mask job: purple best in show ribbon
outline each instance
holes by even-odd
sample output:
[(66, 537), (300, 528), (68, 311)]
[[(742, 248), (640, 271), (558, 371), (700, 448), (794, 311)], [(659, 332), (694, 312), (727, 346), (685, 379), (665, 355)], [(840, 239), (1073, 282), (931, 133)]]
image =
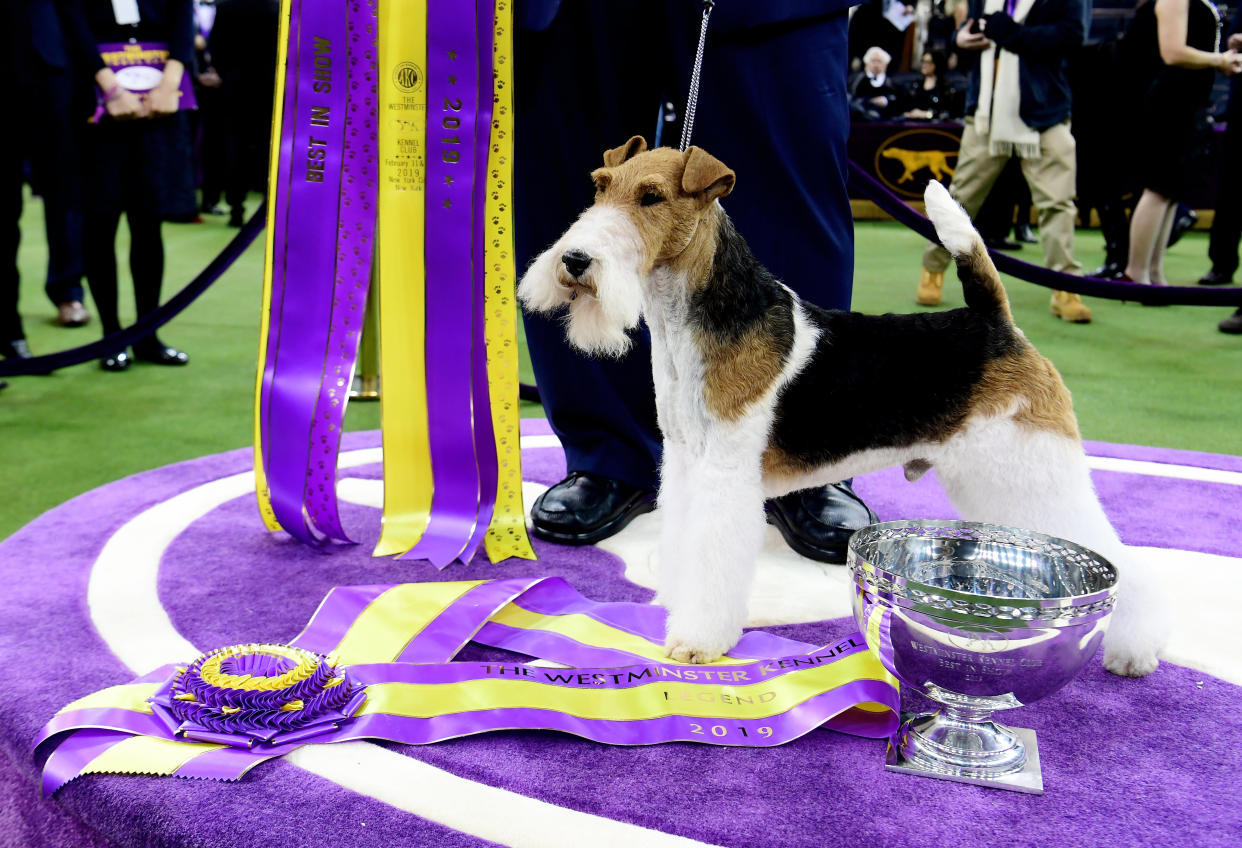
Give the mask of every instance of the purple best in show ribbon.
[(316, 398), (323, 379), (327, 341), (330, 331), (336, 260), (336, 240), (347, 91), (346, 68), (346, 5), (312, 0), (295, 4), (290, 29), (291, 46), (297, 44), (297, 62), (290, 61), (290, 73), (296, 73), (296, 84), (285, 92), (295, 98), (292, 122), (283, 128), (292, 138), (283, 255), (274, 256), (275, 267), (283, 266), (280, 301), (273, 295), (271, 307), (282, 328), (276, 343), (270, 383), (265, 386), (268, 402), (266, 436), (267, 477), (273, 512), (282, 527), (304, 543), (317, 543), (304, 514)]

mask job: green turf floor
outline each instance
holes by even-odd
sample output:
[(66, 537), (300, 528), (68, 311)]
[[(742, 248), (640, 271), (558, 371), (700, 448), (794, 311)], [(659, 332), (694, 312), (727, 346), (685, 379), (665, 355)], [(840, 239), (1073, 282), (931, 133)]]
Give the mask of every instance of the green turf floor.
[[(250, 444), (262, 253), (261, 239), (205, 295), (161, 332), (164, 340), (190, 352), (193, 361), (185, 369), (136, 364), (126, 373), (106, 373), (94, 361), (44, 377), (14, 377), (0, 394), (0, 539), (43, 512), (88, 489), (145, 469)], [(1083, 326), (1065, 324), (1049, 315), (1047, 290), (1007, 279), (1015, 317), (1033, 343), (1057, 365), (1072, 390), (1085, 438), (1242, 454), (1242, 338), (1218, 333), (1216, 323), (1230, 313), (1226, 308), (1153, 307), (1092, 300), (1096, 322)], [(911, 311), (919, 266), (920, 238), (893, 223), (859, 222), (857, 229), (855, 308), (865, 312)], [(21, 308), (32, 350), (41, 354), (95, 340), (100, 330), (97, 321), (81, 329), (58, 328), (41, 286), (46, 259), (38, 200), (27, 203), (19, 265), (24, 281)], [(195, 275), (234, 234), (222, 218), (210, 218), (201, 224), (166, 224), (166, 296)], [(1207, 268), (1205, 233), (1191, 233), (1172, 249), (1167, 266), (1172, 280), (1188, 284)], [(1079, 256), (1088, 268), (1100, 264), (1102, 239), (1097, 231), (1083, 230), (1078, 237)], [(354, 403), (348, 411), (347, 429), (376, 429), (379, 405)], [(132, 291), (121, 262), (122, 321), (133, 320)], [(961, 290), (952, 279), (946, 286), (946, 306), (962, 305)], [(906, 380), (920, 379), (923, 363), (905, 362)], [(127, 256), (124, 227), (117, 254)], [(1039, 251), (1029, 246), (1022, 252), (1033, 259)], [(528, 364), (523, 364), (523, 380), (532, 380)]]

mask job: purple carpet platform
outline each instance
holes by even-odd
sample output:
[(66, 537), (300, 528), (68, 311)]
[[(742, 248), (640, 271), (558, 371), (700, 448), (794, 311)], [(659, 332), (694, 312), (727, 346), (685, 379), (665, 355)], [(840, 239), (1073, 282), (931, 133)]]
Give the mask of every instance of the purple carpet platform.
[[(820, 730), (778, 748), (760, 749), (674, 744), (646, 747), (610, 747), (552, 732), (507, 731), (420, 747), (358, 742), (307, 747), (289, 758), (263, 763), (236, 783), (141, 776), (85, 775), (43, 801), (31, 748), (40, 727), (66, 702), (135, 677), (135, 669), (163, 650), (184, 650), (186, 662), (204, 650), (244, 642), (284, 642), (298, 634), (328, 590), (337, 585), (560, 575), (593, 600), (648, 602), (653, 597), (623, 540), (606, 550), (535, 543), (540, 559), (489, 565), (483, 557), (445, 569), (368, 556), (379, 532), (378, 433), (352, 433), (343, 439), (340, 485), (344, 526), (361, 544), (316, 551), (262, 528), (250, 488), (251, 450), (238, 450), (144, 472), (87, 493), (45, 514), (0, 545), (0, 568), (6, 591), (0, 602), (0, 846), (281, 846), (531, 846), (898, 846), (1242, 846), (1242, 661), (1236, 610), (1242, 577), (1242, 458), (1098, 443), (1088, 444), (1096, 487), (1124, 541), (1175, 573), (1178, 633), (1160, 669), (1141, 681), (1111, 676), (1095, 658), (1064, 690), (1000, 720), (1037, 731), (1046, 795), (1037, 797), (890, 773), (883, 768), (884, 743)], [(778, 634), (821, 645), (853, 631), (841, 570), (775, 551), (773, 573), (833, 587), (824, 621), (781, 615), (779, 593), (763, 602)], [(956, 517), (931, 476), (911, 485), (894, 469), (858, 479), (855, 486), (883, 519)], [(546, 486), (563, 476), (564, 457), (541, 420), (523, 426), (525, 478)], [(500, 658), (499, 651), (471, 646), (461, 659)], [(634, 523), (633, 534), (650, 534), (654, 515)], [(926, 707), (906, 692), (905, 709)]]

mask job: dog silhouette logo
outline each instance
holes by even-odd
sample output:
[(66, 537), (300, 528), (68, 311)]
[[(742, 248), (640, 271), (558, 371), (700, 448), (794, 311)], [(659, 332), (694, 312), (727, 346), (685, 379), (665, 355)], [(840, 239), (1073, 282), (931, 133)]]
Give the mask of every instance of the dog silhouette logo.
[(902, 196), (920, 199), (928, 183), (932, 179), (945, 183), (950, 181), (955, 170), (959, 144), (959, 139), (951, 133), (942, 130), (921, 128), (897, 133), (884, 141), (876, 150), (874, 172), (885, 185)]

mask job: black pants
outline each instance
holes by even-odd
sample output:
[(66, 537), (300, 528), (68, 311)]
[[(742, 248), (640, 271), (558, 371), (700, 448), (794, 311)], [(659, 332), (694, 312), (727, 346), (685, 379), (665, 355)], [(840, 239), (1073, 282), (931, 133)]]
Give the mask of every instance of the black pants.
[(68, 71), (43, 68), (19, 89), (19, 104), (24, 116), (11, 131), (22, 137), (22, 152), (31, 165), (32, 188), (42, 199), (49, 258), (44, 291), (53, 304), (83, 300), (82, 276), (83, 268), (81, 239), (82, 217), (78, 168), (74, 166), (80, 155), (73, 121), (81, 110), (75, 110), (73, 82)]
[(1239, 194), (1242, 189), (1242, 94), (1232, 87), (1228, 110), (1218, 197), (1210, 236), (1209, 253), (1213, 270), (1223, 275), (1232, 276), (1239, 266), (1239, 244), (1242, 239), (1242, 198)]
[(7, 154), (3, 163), (4, 171), (4, 183), (0, 189), (3, 193), (6, 212), (6, 218), (3, 227), (5, 241), (4, 266), (0, 271), (0, 344), (5, 344), (25, 337), (18, 307), (20, 278), (17, 263), (17, 255), (20, 242), (20, 222), (23, 201), (22, 190), (22, 158), (14, 151)]
[(1007, 239), (1015, 224), (1029, 223), (1032, 200), (1029, 187), (1022, 172), (1019, 158), (1013, 157), (1007, 164), (990, 191), (983, 205), (975, 217), (975, 226), (986, 241), (999, 241)]
[[(853, 271), (853, 231), (846, 181), (846, 141), (849, 125), (845, 78), (847, 16), (844, 11), (817, 19), (770, 25), (755, 31), (730, 31), (721, 24), (709, 33), (693, 141), (737, 171), (737, 189), (722, 203), (757, 257), (800, 296), (824, 308), (849, 308)], [(698, 4), (614, 3), (563, 3), (553, 22), (543, 30), (518, 28), (515, 41), (515, 234), (519, 269), (555, 241), (594, 196), (588, 173), (602, 165), (602, 153), (638, 133), (654, 144), (666, 102), (683, 103), (699, 29)], [(559, 318), (525, 314), (526, 335), (541, 396), (552, 427), (563, 443), (569, 470), (588, 471), (645, 488), (655, 488), (662, 444), (656, 420), (648, 337), (640, 327), (630, 354), (618, 359), (593, 359), (569, 347)], [(663, 132), (662, 144), (677, 145), (680, 123)]]
[[(121, 213), (103, 212), (86, 213), (84, 225), (84, 255), (87, 280), (105, 336), (121, 329), (118, 314), (118, 285), (116, 240)], [(159, 304), (164, 263), (160, 216), (154, 211), (132, 211), (126, 214), (130, 232), (129, 266), (133, 280), (137, 316), (141, 317), (155, 310)]]

